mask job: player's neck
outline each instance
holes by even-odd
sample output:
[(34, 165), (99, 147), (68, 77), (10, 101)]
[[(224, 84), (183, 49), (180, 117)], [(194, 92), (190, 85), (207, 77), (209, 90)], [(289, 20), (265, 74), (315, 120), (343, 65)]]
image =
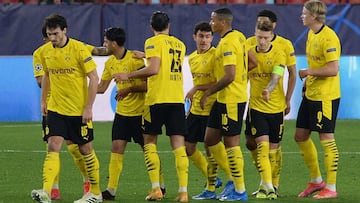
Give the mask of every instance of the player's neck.
[(219, 31), (220, 36), (223, 37), (229, 32), (233, 30), (232, 27), (224, 27), (221, 31), (220, 33)]
[(165, 30), (163, 31), (158, 31), (160, 32), (156, 31), (155, 30), (155, 35), (160, 35), (161, 34), (165, 35), (169, 35), (169, 32)]
[(321, 30), (324, 25), (323, 23), (318, 22), (316, 23), (315, 23), (309, 26), (310, 29), (315, 33), (317, 33)]
[(119, 60), (123, 58), (125, 54), (125, 50), (127, 50), (123, 47), (118, 47), (120, 48), (116, 49), (114, 55), (116, 58), (117, 59)]

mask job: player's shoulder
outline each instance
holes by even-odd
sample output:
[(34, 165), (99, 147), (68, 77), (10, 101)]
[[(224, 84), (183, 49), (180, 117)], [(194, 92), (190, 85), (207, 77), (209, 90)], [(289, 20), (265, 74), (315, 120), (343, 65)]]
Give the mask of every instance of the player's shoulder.
[(197, 50), (194, 50), (191, 54), (190, 53), (188, 57), (189, 59), (189, 60), (197, 56), (198, 54)]
[(328, 26), (326, 24), (320, 32), (322, 35), (323, 36), (327, 37), (338, 38), (338, 36), (335, 31), (331, 28)]
[(288, 43), (292, 44), (292, 42), (288, 39), (280, 35), (276, 35), (275, 38), (275, 40), (273, 41), (280, 43), (281, 44), (285, 43), (290, 44)]
[(51, 48), (52, 48), (52, 43), (50, 42), (48, 42), (40, 46), (36, 49), (35, 50), (33, 53), (33, 55), (38, 54), (40, 54), (46, 50), (46, 49)]

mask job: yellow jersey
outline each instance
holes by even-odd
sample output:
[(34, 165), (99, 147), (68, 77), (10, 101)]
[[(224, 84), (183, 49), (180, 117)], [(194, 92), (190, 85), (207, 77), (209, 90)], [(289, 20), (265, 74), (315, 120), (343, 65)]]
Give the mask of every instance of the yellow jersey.
[(281, 77), (275, 89), (271, 92), (269, 101), (265, 101), (262, 96), (262, 92), (267, 86), (271, 80), (274, 67), (279, 66), (285, 68), (286, 58), (286, 53), (282, 49), (282, 47), (273, 44), (268, 52), (257, 52), (256, 46), (252, 47), (251, 50), (255, 55), (258, 63), (257, 67), (249, 71), (250, 91), (249, 108), (265, 113), (276, 113), (283, 112), (286, 107), (286, 100), (283, 85), (283, 77)]
[[(133, 58), (133, 53), (126, 49), (123, 58), (117, 59), (114, 55), (110, 56), (108, 60), (105, 63), (105, 67), (101, 79), (108, 81), (112, 80), (112, 75), (116, 73), (126, 72), (127, 73), (140, 69), (144, 67), (144, 61), (141, 59), (137, 59)], [(121, 100), (117, 102), (116, 113), (125, 116), (138, 116), (142, 115), (143, 109), (144, 108), (145, 92), (130, 92), (126, 97)], [(126, 88), (143, 84), (145, 82), (141, 79), (127, 79), (129, 80), (117, 82), (116, 86), (118, 90)]]
[(74, 39), (68, 38), (68, 40), (64, 47), (60, 48), (55, 47), (50, 43), (46, 43), (46, 52), (43, 53), (45, 61), (44, 71), (49, 73), (51, 95), (47, 106), (49, 110), (56, 112), (62, 115), (71, 116), (81, 116), (86, 105), (88, 93), (88, 87), (87, 74), (96, 69), (96, 65), (89, 51), (83, 43)]
[[(328, 26), (324, 25), (318, 33), (314, 33), (311, 29), (308, 33), (308, 38), (306, 44), (306, 52), (308, 67), (310, 69), (316, 69), (323, 68), (329, 62), (333, 61), (340, 60), (341, 48), (340, 41), (338, 37), (334, 31), (330, 28)], [(340, 78), (339, 73), (335, 76), (331, 77), (326, 77), (306, 76), (306, 90), (305, 94), (308, 99), (313, 101), (332, 100), (340, 98)]]
[[(211, 47), (209, 50), (204, 53), (200, 54), (197, 51), (197, 50), (190, 54), (188, 58), (189, 65), (193, 80), (194, 86), (208, 84), (208, 83), (217, 82), (214, 74), (215, 58), (215, 48)], [(216, 99), (216, 93), (208, 97), (203, 110), (200, 105), (200, 100), (205, 92), (201, 91), (196, 91), (195, 95), (194, 93), (190, 113), (197, 115), (209, 116), (212, 106)]]
[[(296, 60), (295, 51), (291, 41), (281, 36), (277, 35), (275, 35), (271, 42), (274, 45), (281, 48), (285, 53), (286, 55), (286, 66), (291, 66), (296, 64)], [(254, 36), (250, 37), (249, 37), (246, 42), (249, 48), (257, 45), (256, 37)]]
[(217, 92), (217, 101), (224, 104), (229, 103), (240, 103), (247, 102), (248, 99), (247, 90), (248, 54), (247, 55), (248, 51), (245, 44), (246, 40), (245, 36), (240, 32), (236, 30), (231, 30), (222, 37), (219, 42), (215, 52), (215, 75), (218, 82), (225, 74), (224, 67), (227, 65), (235, 65), (236, 69), (235, 77), (234, 81), (227, 86), (223, 89)]
[(156, 57), (160, 57), (160, 65), (159, 72), (155, 75), (148, 77), (147, 81), (148, 89), (146, 94), (145, 103), (147, 105), (152, 105), (162, 103), (184, 103), (183, 79), (182, 66), (186, 51), (185, 44), (180, 40), (175, 37), (164, 34), (160, 34), (147, 39), (145, 43), (145, 54), (146, 58)]

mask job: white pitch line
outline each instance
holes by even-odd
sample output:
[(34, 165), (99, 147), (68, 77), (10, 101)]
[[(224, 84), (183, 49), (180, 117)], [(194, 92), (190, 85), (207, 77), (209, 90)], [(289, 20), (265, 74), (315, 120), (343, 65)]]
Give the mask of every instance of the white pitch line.
[(0, 128), (13, 128), (26, 127), (30, 127), (41, 126), (41, 124), (14, 124), (16, 125), (11, 124), (13, 125), (0, 125)]

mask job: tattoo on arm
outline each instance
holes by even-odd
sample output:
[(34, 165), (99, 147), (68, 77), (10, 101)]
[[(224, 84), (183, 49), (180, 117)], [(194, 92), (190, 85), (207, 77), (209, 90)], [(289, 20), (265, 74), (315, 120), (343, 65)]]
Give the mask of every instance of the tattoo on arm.
[(272, 92), (274, 90), (278, 83), (281, 77), (282, 76), (280, 76), (276, 74), (272, 74), (272, 78), (268, 85), (267, 84), (267, 88), (266, 89), (270, 92)]

